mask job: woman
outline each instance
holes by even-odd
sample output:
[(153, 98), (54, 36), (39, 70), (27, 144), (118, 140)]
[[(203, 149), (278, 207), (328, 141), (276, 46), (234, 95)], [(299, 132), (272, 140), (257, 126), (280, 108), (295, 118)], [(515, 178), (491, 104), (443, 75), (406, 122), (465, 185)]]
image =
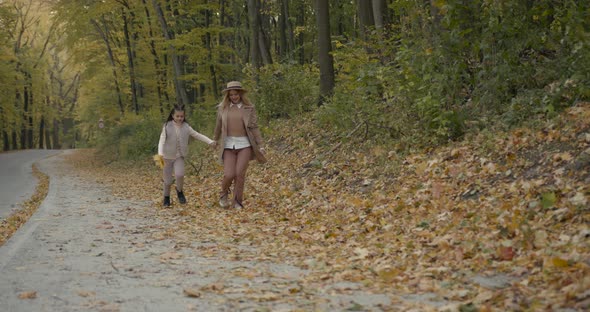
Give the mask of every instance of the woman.
[[(219, 159), (224, 168), (224, 175), (222, 183), (219, 204), (225, 208), (231, 205), (237, 209), (243, 208), (243, 195), (246, 173), (250, 161), (255, 159), (261, 163), (267, 162), (264, 154), (263, 141), (257, 123), (257, 116), (254, 106), (246, 96), (247, 90), (243, 88), (240, 82), (231, 80), (223, 91), (223, 100), (218, 106), (216, 126), (214, 133), (214, 138), (219, 148)], [(229, 201), (229, 193), (231, 184), (234, 183), (233, 200)]]

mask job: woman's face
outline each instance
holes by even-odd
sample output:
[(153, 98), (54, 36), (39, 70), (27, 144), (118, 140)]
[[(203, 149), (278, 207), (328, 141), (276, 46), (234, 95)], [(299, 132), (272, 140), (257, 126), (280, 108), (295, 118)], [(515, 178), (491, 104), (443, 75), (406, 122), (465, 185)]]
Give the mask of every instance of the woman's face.
[(176, 122), (178, 124), (182, 124), (184, 120), (185, 115), (184, 111), (174, 111), (173, 118), (175, 123)]
[(241, 99), (240, 92), (236, 90), (230, 90), (229, 92), (229, 96), (230, 100), (233, 104), (237, 104), (240, 103)]

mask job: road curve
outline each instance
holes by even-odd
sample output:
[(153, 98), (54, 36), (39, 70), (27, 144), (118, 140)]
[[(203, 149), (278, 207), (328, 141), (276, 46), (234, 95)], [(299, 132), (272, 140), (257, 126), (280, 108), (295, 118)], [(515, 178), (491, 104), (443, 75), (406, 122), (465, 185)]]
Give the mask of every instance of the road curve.
[(0, 153), (0, 219), (4, 219), (19, 208), (19, 204), (29, 199), (33, 195), (38, 180), (32, 175), (32, 165), (37, 161), (47, 157), (59, 154), (59, 150), (38, 150), (28, 150)]

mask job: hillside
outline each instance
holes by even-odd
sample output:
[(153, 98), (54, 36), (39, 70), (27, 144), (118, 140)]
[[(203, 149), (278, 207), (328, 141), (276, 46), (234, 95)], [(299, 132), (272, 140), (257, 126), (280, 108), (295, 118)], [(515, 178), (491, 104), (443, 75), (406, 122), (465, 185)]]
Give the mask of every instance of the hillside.
[[(311, 270), (307, 280), (296, 292), (339, 281), (359, 282), (367, 289), (403, 297), (418, 294), (433, 295), (431, 303), (401, 301), (395, 309), (459, 309), (463, 311), (588, 309), (590, 305), (590, 208), (590, 103), (581, 103), (535, 129), (521, 128), (510, 132), (482, 133), (448, 145), (405, 156), (373, 144), (359, 132), (340, 142), (315, 125), (309, 116), (278, 122), (266, 132), (270, 162), (263, 166), (252, 163), (246, 183), (245, 211), (223, 210), (216, 205), (222, 171), (209, 150), (191, 157), (194, 168), (189, 170), (185, 190), (190, 204), (183, 207), (175, 203), (170, 210), (161, 208), (161, 171), (148, 161), (123, 170), (123, 164), (97, 166), (101, 161), (81, 152), (71, 160), (103, 183), (113, 184), (117, 196), (153, 201), (154, 219), (162, 237), (175, 239), (178, 243), (207, 240), (217, 244), (216, 255), (233, 259), (263, 259), (293, 264)], [(242, 246), (255, 246), (259, 253), (248, 253)]]

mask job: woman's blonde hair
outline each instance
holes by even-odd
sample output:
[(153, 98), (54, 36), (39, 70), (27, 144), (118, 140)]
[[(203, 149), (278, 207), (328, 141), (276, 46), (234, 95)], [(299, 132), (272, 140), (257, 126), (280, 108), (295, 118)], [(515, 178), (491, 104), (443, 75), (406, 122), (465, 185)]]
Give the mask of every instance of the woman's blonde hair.
[(225, 108), (230, 106), (231, 101), (229, 97), (231, 91), (236, 91), (240, 93), (241, 102), (246, 106), (254, 106), (248, 98), (246, 94), (247, 93), (242, 90), (230, 90), (230, 91), (224, 92), (223, 100), (222, 101), (219, 105), (219, 106)]

